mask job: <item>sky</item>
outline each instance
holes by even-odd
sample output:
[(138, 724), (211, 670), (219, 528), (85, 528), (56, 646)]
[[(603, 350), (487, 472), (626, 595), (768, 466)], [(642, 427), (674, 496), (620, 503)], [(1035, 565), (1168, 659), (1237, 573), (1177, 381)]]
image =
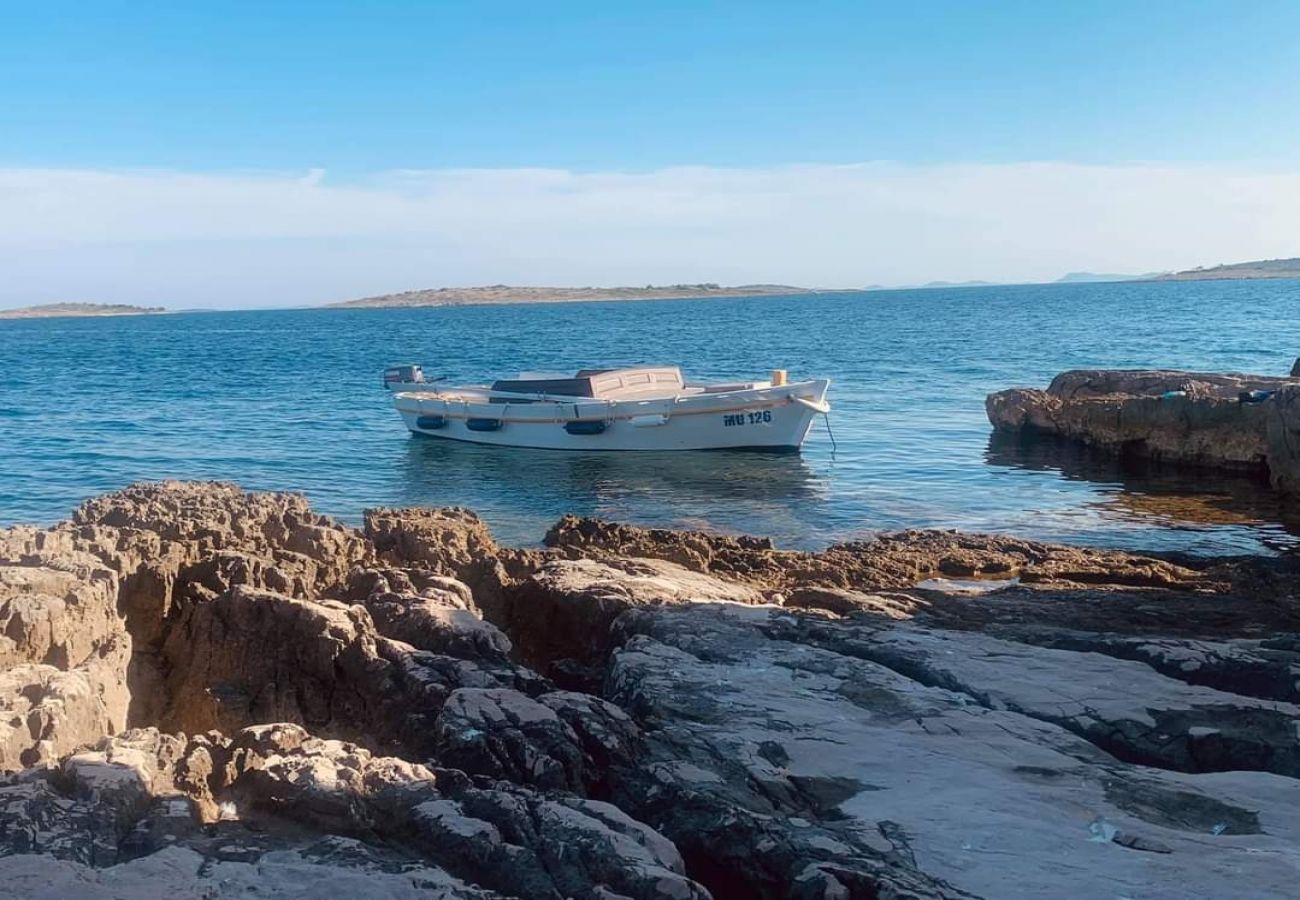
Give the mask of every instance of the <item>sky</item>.
[(838, 287), (951, 280), (1048, 281), (1070, 271), (1145, 272), (1300, 253), (1300, 3), (1284, 2), (875, 3), (871, 2), (441, 3), (121, 3), (0, 3), (0, 308), (55, 301), (132, 302), (189, 308), (300, 305), (415, 288), (493, 283), (599, 285), (706, 281)]

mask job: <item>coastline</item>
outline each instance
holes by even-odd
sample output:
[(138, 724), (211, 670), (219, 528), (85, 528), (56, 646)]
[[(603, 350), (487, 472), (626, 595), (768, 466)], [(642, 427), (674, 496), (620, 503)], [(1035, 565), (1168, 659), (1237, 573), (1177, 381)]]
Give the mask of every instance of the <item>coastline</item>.
[(778, 285), (756, 285), (699, 289), (690, 287), (642, 288), (570, 288), (506, 287), (420, 290), (324, 304), (317, 308), (334, 309), (438, 308), (442, 307), (590, 302), (616, 302), (642, 300), (731, 299), (753, 297), (776, 297), (857, 292), (859, 289), (812, 289)]
[(814, 552), (783, 551), (762, 537), (724, 537), (564, 517), (536, 551), (503, 547), (468, 509), (370, 509), (358, 529), (314, 513), (300, 494), (249, 494), (230, 484), (159, 482), (89, 499), (57, 526), (0, 528), (0, 618), (10, 641), (0, 649), (0, 709), (0, 806), (12, 826), (0, 840), (0, 877), (16, 892), (53, 885), (134, 895), (166, 869), (170, 895), (252, 884), (268, 894), (313, 882), (403, 896), (432, 883), (450, 900), (502, 895), (663, 897), (1072, 896), (1104, 867), (1109, 891), (1137, 896), (1193, 883), (1203, 896), (1228, 896), (1244, 882), (1260, 897), (1290, 891), (1300, 822), (1287, 789), (1300, 775), (1300, 699), (1293, 675), (1297, 559), (1196, 559), (1083, 548), (951, 531), (904, 531)]
[(70, 318), (114, 318), (144, 316), (153, 316), (171, 314), (170, 310), (164, 308), (104, 306), (73, 304), (55, 304), (47, 306), (29, 307), (11, 310), (0, 310), (0, 319), (24, 320)]
[(1203, 272), (1188, 272), (1163, 275), (1144, 280), (1172, 282), (1207, 281), (1250, 281), (1273, 280), (1300, 280), (1300, 271), (1289, 271), (1277, 274), (1265, 272), (1248, 274), (1234, 273), (1217, 273), (1212, 270), (1207, 270)]

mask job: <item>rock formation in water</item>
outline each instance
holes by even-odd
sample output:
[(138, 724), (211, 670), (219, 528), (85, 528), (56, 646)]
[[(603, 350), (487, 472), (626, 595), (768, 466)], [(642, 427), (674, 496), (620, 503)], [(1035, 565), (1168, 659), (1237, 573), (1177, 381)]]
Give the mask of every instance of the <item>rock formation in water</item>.
[(314, 514), (300, 496), (244, 493), (230, 484), (143, 485), (87, 502), (60, 526), (0, 530), (0, 773), (0, 897), (825, 898), (1290, 896), (1300, 855), (1300, 813), (1291, 799), (1300, 771), (1296, 570), (1290, 561), (1155, 557), (949, 532), (905, 532), (807, 554), (780, 550), (764, 539), (720, 537), (565, 518), (549, 532), (545, 550), (503, 549), (467, 510), (371, 510), (359, 531)]
[(1177, 464), (1267, 476), (1276, 489), (1289, 493), (1300, 493), (1300, 383), (1291, 378), (1153, 370), (1079, 370), (1059, 374), (1045, 390), (1014, 388), (989, 395), (986, 402), (988, 417), (997, 430), (1065, 438), (1118, 454)]

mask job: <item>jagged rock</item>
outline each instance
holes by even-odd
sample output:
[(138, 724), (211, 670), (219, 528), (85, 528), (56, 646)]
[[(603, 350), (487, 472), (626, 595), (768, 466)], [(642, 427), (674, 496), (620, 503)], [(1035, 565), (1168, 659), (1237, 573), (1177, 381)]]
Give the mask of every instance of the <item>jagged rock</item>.
[(137, 851), (161, 849), (164, 834), (176, 835), (190, 831), (194, 823), (192, 806), (187, 798), (175, 794), (172, 784), (172, 768), (183, 747), (183, 739), (159, 733), (156, 729), (140, 729), (100, 741), (94, 749), (79, 751), (64, 759), (56, 779), (66, 793), (89, 808), (91, 852), (88, 862), (95, 865), (113, 865), (122, 860), (124, 844)]
[(569, 692), (544, 693), (534, 700), (516, 691), (496, 689), (460, 689), (451, 694), (435, 725), (438, 758), (442, 763), (468, 772), (545, 788), (562, 788), (582, 793), (600, 782), (610, 767), (628, 763), (638, 740), (637, 727), (620, 708), (593, 696)]
[(408, 827), (415, 845), (459, 871), (470, 869), (479, 883), (521, 897), (556, 898), (585, 896), (629, 898), (633, 900), (706, 900), (708, 891), (684, 875), (684, 862), (671, 842), (609, 803), (575, 798), (545, 799), (520, 789), (504, 790), (466, 789), (451, 797), (428, 800), (412, 807)]
[(511, 642), (499, 629), (467, 610), (450, 607), (436, 598), (394, 594), (373, 596), (365, 603), (379, 632), (385, 636), (408, 643), (419, 649), (466, 658), (505, 661), (511, 652)]
[(129, 643), (123, 639), (102, 648), (103, 654), (70, 671), (63, 671), (48, 665), (22, 665), (0, 672), (0, 773), (48, 764), (80, 745), (125, 728), (128, 698), (124, 682)]
[(1185, 639), (1260, 638), (1267, 635), (1300, 631), (1300, 608), (1289, 584), (1294, 575), (1285, 574), (1292, 564), (1282, 561), (1236, 559), (1201, 571), (1203, 590), (1194, 581), (1179, 588), (1130, 587), (1126, 585), (1083, 586), (1076, 583), (1031, 582), (1004, 587), (991, 594), (922, 590), (910, 591), (922, 601), (915, 614), (917, 622), (951, 629), (988, 631), (1047, 646), (1054, 635), (1086, 633)]
[(0, 565), (0, 669), (26, 663), (43, 663), (66, 669), (80, 665), (105, 642), (121, 632), (121, 624), (116, 611), (117, 583), (113, 573), (84, 556), (88, 563), (80, 572), (55, 569), (40, 565)]
[(501, 553), (485, 523), (468, 508), (376, 508), (365, 510), (364, 531), (380, 557), (400, 566), (413, 566), (452, 577), (471, 586), (477, 585)]
[(381, 699), (386, 665), (377, 653), (374, 628), (365, 609), (332, 602), (312, 602), (239, 586), (210, 601), (187, 606), (169, 631), (162, 652), (169, 674), (167, 680), (169, 703), (159, 723), (167, 730), (197, 732), (212, 730), (233, 731), (252, 722), (288, 721), (329, 728), (334, 722), (370, 723), (374, 706)]
[[(544, 545), (564, 551), (603, 551), (620, 557), (650, 557), (667, 560), (694, 571), (706, 571), (723, 568), (722, 563), (732, 558), (753, 562), (761, 554), (777, 549), (770, 539), (745, 536), (729, 536), (663, 529), (650, 529), (567, 515), (548, 531), (544, 538)], [(645, 552), (648, 547), (656, 548), (654, 553)]]
[(56, 768), (29, 771), (0, 784), (0, 855), (38, 853), (97, 866), (113, 865), (123, 860), (122, 846), (134, 832), (156, 831), (167, 817), (192, 823), (190, 802), (173, 793), (170, 769), (181, 749), (183, 741), (147, 728), (100, 740), (95, 747), (66, 756)]
[[(162, 655), (167, 668), (166, 691), (169, 701), (160, 719), (164, 729), (188, 732), (233, 731), (252, 723), (282, 721), (300, 723), (317, 735), (359, 740), (375, 748), (403, 745), (421, 753), (433, 747), (432, 725), (448, 696), (460, 687), (504, 687), (536, 692), (547, 688), (545, 681), (473, 643), (471, 659), (430, 652), (379, 635), (366, 608), (333, 601), (309, 601), (238, 587), (210, 601), (187, 606), (170, 630)], [(491, 635), (490, 625), (473, 631), (474, 635)]]
[[(298, 896), (275, 865), (294, 852), (306, 884), (319, 888), (332, 870), (352, 890), (372, 895), (350, 872), (422, 875), (412, 880), (378, 879), (398, 896), (415, 896), (419, 889), (439, 889), (448, 897), (496, 897), (491, 887), (515, 897), (599, 896), (601, 891), (632, 898), (705, 898), (708, 894), (684, 876), (681, 858), (666, 839), (607, 804), (565, 797), (545, 798), (521, 789), (474, 789), (463, 776), (449, 778), (445, 792), (439, 775), (424, 766), (389, 757), (376, 757), (358, 744), (313, 738), (299, 726), (285, 723), (246, 729), (228, 739), (215, 734), (189, 741), (151, 731), (132, 732), (66, 759), (59, 771), (0, 784), (0, 858), (1, 896), (6, 887), (31, 885), (31, 853), (42, 853), (48, 879), (79, 878), (108, 890), (135, 883), (136, 873), (152, 873), (183, 895), (203, 889), (221, 863), (238, 862), (272, 879), (259, 890), (274, 896)], [(171, 792), (187, 789), (190, 758), (198, 750), (214, 750), (217, 763), (201, 781), (222, 814), (203, 830), (192, 827), (191, 798)], [(395, 841), (416, 855), (386, 859), (382, 847)], [(98, 868), (98, 873), (50, 862), (48, 856)], [(190, 867), (184, 877), (173, 868), (176, 850)], [(321, 843), (322, 830), (351, 838)]]
[(390, 757), (376, 757), (363, 747), (347, 742), (314, 738), (301, 727), (286, 723), (244, 729), (233, 738), (228, 748), (229, 762), (221, 773), (215, 795), (233, 800), (239, 809), (252, 807), (306, 823), (325, 831), (362, 834), (376, 827), (369, 802), (377, 792), (415, 785), (434, 785), (434, 774), (425, 766)]
[(452, 578), (423, 571), (377, 570), (360, 570), (353, 573), (347, 596), (351, 602), (364, 604), (381, 635), (410, 644), (418, 649), (466, 658), (505, 661), (509, 656), (512, 646), (508, 638), (495, 626), (483, 620), (468, 586)]
[(630, 764), (636, 754), (640, 752), (640, 731), (634, 721), (620, 707), (601, 698), (585, 693), (569, 691), (554, 691), (539, 695), (538, 702), (555, 712), (575, 733), (583, 754), (584, 787), (587, 791), (603, 795), (607, 793), (606, 779), (613, 768)]
[(1070, 547), (1001, 536), (913, 530), (880, 535), (870, 541), (836, 544), (830, 552), (842, 557), (857, 557), (856, 582), (871, 586), (900, 588), (915, 586), (932, 577), (1017, 579), (1022, 582), (1062, 586), (1094, 584), (1131, 587), (1158, 587), (1203, 590), (1222, 589), (1223, 583), (1201, 571), (1150, 556), (1110, 550)]
[(552, 709), (515, 691), (505, 690), (461, 689), (452, 693), (435, 723), (438, 759), (446, 765), (470, 772), (546, 788), (580, 789), (583, 781), (582, 754), (577, 735)]
[(244, 806), (318, 826), (323, 822), (335, 830), (399, 840), (463, 879), (516, 896), (539, 897), (589, 896), (602, 886), (631, 898), (701, 898), (708, 895), (683, 875), (682, 860), (669, 841), (609, 805), (575, 798), (546, 799), (521, 789), (478, 790), (453, 781), (444, 793), (435, 774), (427, 768), (388, 758), (375, 758), (357, 745), (312, 739), (292, 725), (244, 731), (231, 742), (235, 760), (224, 792), (241, 798)]
[[(676, 532), (567, 517), (547, 537), (561, 553), (618, 566), (625, 557), (673, 561), (692, 570), (787, 596), (801, 591), (824, 590), (869, 593), (910, 588), (934, 577), (992, 577), (1063, 586), (1085, 584), (1214, 590), (1224, 587), (1212, 574), (1154, 557), (1116, 551), (1062, 546), (1003, 536), (959, 533), (954, 531), (914, 530), (881, 534), (871, 539), (837, 544), (820, 553), (774, 550), (765, 542), (691, 532)], [(684, 582), (679, 569), (668, 577)]]
[(534, 574), (506, 589), (499, 620), (514, 639), (522, 660), (545, 671), (553, 671), (557, 661), (574, 660), (579, 665), (589, 665), (603, 658), (609, 643), (609, 627), (620, 613), (633, 606), (710, 601), (763, 603), (764, 594), (747, 585), (723, 581), (660, 559), (578, 559), (559, 559), (543, 564)]
[(616, 565), (620, 559), (661, 560), (691, 571), (709, 574), (731, 582), (749, 585), (760, 590), (782, 592), (799, 586), (856, 587), (861, 580), (853, 577), (858, 566), (853, 558), (833, 553), (809, 553), (776, 549), (770, 539), (648, 528), (567, 515), (546, 534), (545, 543), (564, 557), (573, 559), (590, 558)]
[[(921, 530), (888, 534), (811, 553), (784, 552), (763, 539), (669, 532), (567, 517), (548, 535), (549, 550), (502, 549), (467, 511), (372, 510), (364, 535), (312, 513), (300, 496), (247, 494), (230, 485), (167, 484), (136, 487), (86, 503), (68, 524), (0, 530), (0, 769), (35, 765), (0, 782), (0, 891), (37, 892), (37, 871), (67, 896), (166, 889), (183, 897), (246, 889), (274, 896), (625, 897), (706, 897), (702, 881), (721, 898), (1040, 896), (1285, 896), (1293, 881), (1300, 816), (1285, 800), (1297, 777), (1298, 565), (1288, 558), (1213, 560), (1089, 550), (995, 536)], [(1210, 382), (1188, 390), (1194, 400), (1216, 400), (1233, 385)], [(951, 579), (973, 579), (993, 593), (954, 591)], [(520, 660), (587, 692), (562, 691)], [(1107, 385), (1087, 378), (1068, 388), (1080, 397)]]
[(127, 672), (133, 648), (117, 612), (118, 577), (95, 557), (66, 546), (60, 552), (41, 533), (20, 529), (0, 536), (0, 571), (0, 772), (49, 763), (78, 745), (125, 728), (128, 710)]

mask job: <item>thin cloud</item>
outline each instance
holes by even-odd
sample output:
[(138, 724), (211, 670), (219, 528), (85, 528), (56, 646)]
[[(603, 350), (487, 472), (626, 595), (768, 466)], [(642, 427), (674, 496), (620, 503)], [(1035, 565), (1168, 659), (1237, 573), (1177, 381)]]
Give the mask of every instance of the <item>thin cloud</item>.
[(1198, 165), (1087, 166), (1057, 163), (925, 166), (868, 163), (745, 169), (678, 167), (642, 173), (574, 172), (553, 169), (394, 171), (343, 184), (321, 171), (228, 174), (0, 168), (0, 262), (5, 271), (0, 307), (64, 299), (228, 306), (305, 304), (393, 290), (479, 283), (634, 284), (689, 281), (774, 282), (836, 287), (976, 279), (995, 281), (1050, 280), (1070, 270), (1137, 272), (1300, 253), (1300, 173)]

